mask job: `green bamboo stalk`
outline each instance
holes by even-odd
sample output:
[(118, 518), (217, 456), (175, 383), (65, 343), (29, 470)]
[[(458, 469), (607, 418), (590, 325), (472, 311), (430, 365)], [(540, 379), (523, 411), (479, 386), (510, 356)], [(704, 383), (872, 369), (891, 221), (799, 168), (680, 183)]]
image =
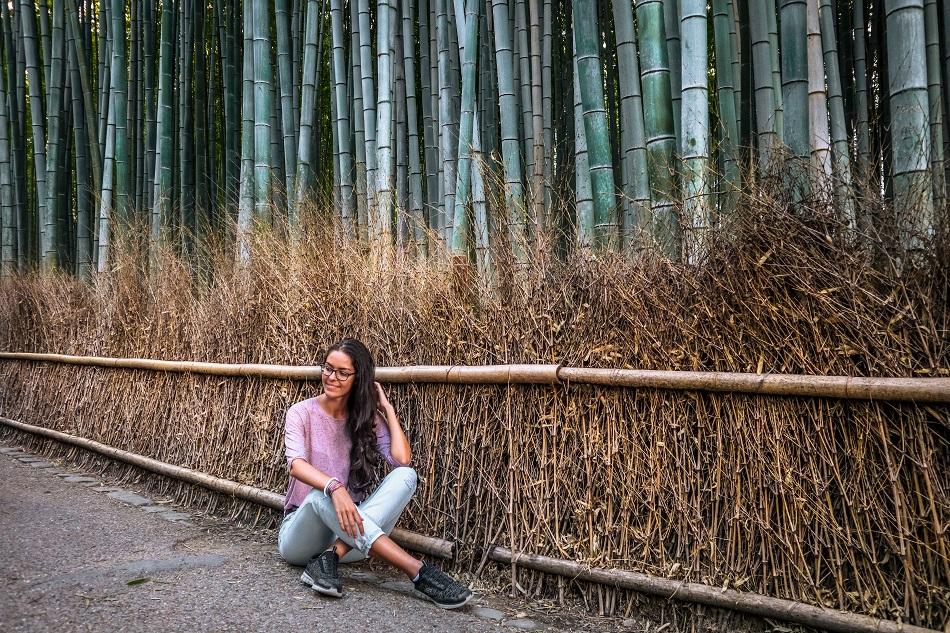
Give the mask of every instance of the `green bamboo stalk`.
[[(252, 228), (254, 219), (254, 165), (255, 157), (254, 144), (254, 42), (253, 37), (254, 23), (253, 0), (243, 0), (243, 52), (241, 152), (240, 182), (238, 215), (236, 260), (239, 265), (245, 265), (251, 260), (247, 237)], [(313, 32), (316, 33), (316, 0), (308, 0), (308, 34), (310, 26), (310, 13), (313, 9)], [(302, 180), (298, 171), (297, 187), (299, 192)], [(304, 162), (298, 159), (298, 170)], [(305, 134), (301, 123), (301, 139)], [(290, 227), (294, 228), (294, 223), (292, 218)], [(307, 64), (305, 55), (305, 74)]]
[[(483, 154), (481, 144), (482, 129), (479, 113), (473, 106), (471, 156), (475, 164), (471, 171), (472, 215), (474, 219), (474, 225), (472, 231), (476, 237), (475, 245), (476, 265), (479, 270), (487, 274), (489, 263), (487, 237), (487, 210), (482, 179)], [(454, 28), (452, 32), (459, 46), (458, 52), (460, 60), (465, 56), (466, 36), (465, 29), (467, 22), (463, 0), (454, 0)], [(461, 81), (461, 64), (459, 65), (458, 81)], [(458, 107), (461, 112), (462, 105), (461, 100)], [(478, 55), (477, 45), (474, 54)], [(461, 95), (461, 86), (457, 92)], [(478, 72), (476, 67), (476, 78)]]
[(357, 234), (359, 238), (365, 239), (368, 225), (367, 212), (368, 201), (367, 192), (366, 150), (363, 115), (362, 76), (360, 68), (360, 48), (358, 28), (359, 18), (356, 1), (351, 0), (349, 4), (350, 8), (350, 65), (352, 97), (351, 102), (352, 107), (353, 137), (353, 143), (356, 177), (356, 192)]
[(863, 0), (853, 1), (852, 27), (855, 50), (855, 105), (856, 113), (855, 130), (859, 177), (862, 182), (870, 176), (871, 162), (869, 108), (868, 97), (869, 93), (866, 54), (866, 25), (864, 15)]
[(498, 82), (501, 142), (502, 155), (505, 173), (505, 193), (508, 229), (508, 238), (516, 261), (522, 261), (524, 257), (524, 246), (526, 242), (526, 221), (523, 195), (520, 150), (520, 138), (518, 130), (518, 103), (513, 75), (512, 24), (506, 0), (492, 0), (492, 9), (494, 32), (496, 67)]
[(222, 103), (224, 114), (224, 126), (222, 131), (224, 136), (224, 152), (222, 168), (224, 201), (229, 202), (233, 200), (233, 190), (237, 184), (239, 175), (239, 160), (238, 153), (240, 121), (237, 109), (238, 101), (235, 83), (236, 52), (234, 44), (233, 31), (230, 27), (233, 4), (224, 0), (214, 0), (215, 13), (218, 35), (218, 44), (221, 60), (221, 84), (223, 88)]
[(760, 169), (765, 169), (772, 159), (772, 155), (778, 148), (780, 137), (778, 133), (776, 100), (772, 70), (772, 47), (770, 41), (768, 11), (765, 2), (748, 2), (748, 7), (753, 69), (755, 86), (754, 91), (759, 164)]
[(111, 239), (113, 234), (114, 184), (116, 133), (115, 120), (116, 116), (114, 100), (115, 92), (110, 90), (110, 96), (107, 106), (107, 122), (103, 161), (104, 159), (103, 177), (99, 209), (97, 249), (98, 253), (96, 259), (98, 272), (103, 273), (108, 269)]
[(466, 5), (464, 49), (462, 63), (462, 93), (461, 116), (458, 145), (458, 166), (451, 250), (457, 256), (468, 256), (471, 245), (469, 235), (471, 228), (467, 209), (470, 199), (472, 176), (472, 144), (474, 123), (475, 89), (479, 11), (480, 4), (478, 0), (467, 0)]
[(828, 186), (833, 172), (830, 151), (830, 137), (828, 125), (827, 95), (826, 91), (819, 17), (819, 0), (807, 0), (807, 46), (809, 81), (809, 108), (810, 140), (812, 161), (819, 190), (823, 192)]
[(17, 270), (17, 261), (16, 242), (17, 224), (13, 196), (13, 164), (10, 148), (8, 132), (9, 126), (8, 111), (6, 107), (7, 100), (6, 83), (0, 80), (0, 103), (5, 106), (0, 108), (0, 277), (9, 277), (15, 274)]
[(738, 159), (739, 123), (737, 114), (735, 93), (738, 82), (737, 69), (738, 52), (734, 47), (735, 42), (734, 21), (732, 17), (732, 0), (713, 0), (714, 43), (716, 59), (715, 63), (720, 125), (719, 153), (722, 160), (723, 177), (725, 190), (720, 199), (720, 213), (728, 217), (733, 211), (737, 202), (740, 183)]
[(208, 155), (211, 150), (211, 128), (215, 126), (214, 118), (209, 121), (208, 110), (210, 105), (208, 101), (209, 74), (207, 69), (209, 60), (208, 49), (213, 40), (208, 32), (205, 1), (196, 4), (193, 41), (194, 59), (193, 105), (194, 113), (193, 119), (194, 135), (190, 141), (195, 168), (192, 180), (194, 181), (196, 239), (201, 239), (210, 228), (213, 208), (210, 196), (210, 188), (213, 184), (214, 170), (209, 164)]
[(641, 44), (641, 76), (644, 98), (644, 121), (651, 195), (652, 217), (652, 237), (660, 252), (674, 260), (679, 260), (681, 255), (681, 236), (679, 220), (674, 206), (675, 182), (672, 168), (675, 142), (673, 122), (673, 112), (666, 33), (662, 3), (657, 0), (637, 0), (636, 8), (638, 37)]
[(64, 26), (65, 22), (63, 0), (54, 0), (53, 9), (52, 32), (50, 40), (50, 61), (48, 79), (48, 97), (47, 173), (47, 195), (46, 208), (48, 224), (43, 234), (43, 265), (48, 269), (57, 266), (61, 260), (59, 249), (61, 217), (66, 213), (60, 204), (59, 177), (65, 155), (61, 112), (63, 108), (63, 89), (65, 74), (64, 56), (65, 52)]
[(178, 225), (180, 251), (187, 257), (194, 253), (194, 238), (196, 231), (194, 175), (195, 167), (192, 141), (194, 133), (194, 120), (192, 102), (194, 30), (193, 9), (195, 0), (181, 0), (179, 4), (178, 71), (177, 109), (178, 113), (177, 125), (178, 141), (178, 191), (177, 202), (179, 214)]
[(360, 44), (360, 65), (363, 106), (364, 135), (366, 167), (367, 222), (368, 226), (377, 221), (377, 165), (378, 161), (377, 146), (377, 102), (375, 85), (373, 77), (373, 62), (369, 4), (369, 0), (358, 0), (358, 28)]
[[(521, 138), (525, 169), (525, 176), (528, 187), (528, 194), (526, 202), (532, 210), (532, 216), (536, 209), (533, 198), (534, 187), (530, 180), (534, 173), (534, 153), (532, 137), (533, 123), (533, 117), (531, 91), (531, 78), (530, 49), (528, 32), (526, 0), (514, 0), (515, 34), (515, 50), (518, 61), (518, 78), (520, 85)], [(537, 216), (531, 218), (531, 223), (537, 223)]]
[(775, 113), (775, 129), (779, 143), (784, 143), (785, 126), (784, 121), (784, 107), (782, 91), (782, 81), (780, 59), (780, 45), (776, 12), (774, 0), (768, 0), (763, 2), (769, 35), (770, 53), (770, 63), (772, 75), (773, 93)]
[[(339, 163), (340, 179), (337, 183), (340, 188), (341, 212), (345, 228), (350, 238), (355, 238), (355, 208), (352, 185), (352, 171), (349, 108), (346, 102), (347, 86), (347, 72), (344, 52), (343, 5), (342, 0), (331, 0), (330, 4), (331, 20), (332, 58), (334, 82), (334, 94), (336, 113), (334, 134), (335, 150)], [(288, 101), (286, 105), (291, 105)]]
[(452, 92), (450, 73), (451, 73), (449, 56), (450, 32), (448, 15), (449, 7), (449, 0), (438, 0), (437, 24), (438, 54), (439, 96), (440, 155), (442, 174), (440, 213), (438, 228), (444, 241), (446, 236), (451, 234), (454, 219), (455, 197), (457, 146), (453, 147)]
[(304, 0), (292, 0), (291, 9), (291, 36), (290, 41), (292, 84), (292, 119), (299, 130), (302, 83), (302, 71), (304, 51), (303, 35), (305, 20), (303, 9)]
[(295, 186), (294, 201), (291, 211), (290, 222), (292, 229), (296, 230), (299, 225), (299, 206), (310, 192), (314, 180), (313, 158), (312, 154), (315, 120), (316, 83), (318, 59), (318, 30), (319, 8), (317, 0), (308, 0), (305, 16), (303, 67), (301, 78), (301, 113), (298, 137)]
[[(283, 134), (285, 184), (288, 204), (288, 214), (292, 213), (291, 209), (293, 198), (291, 193), (295, 191), (294, 180), (296, 173), (297, 128), (293, 108), (293, 99), (294, 85), (292, 71), (292, 36), (288, 11), (288, 0), (275, 0), (275, 8), (277, 43), (277, 53), (280, 93), (281, 127)], [(337, 80), (341, 78), (338, 73)]]
[[(541, 55), (542, 117), (544, 156), (542, 175), (544, 182), (544, 208), (549, 215), (553, 205), (553, 195), (552, 184), (554, 153), (553, 100), (553, 85), (552, 81), (553, 71), (552, 63), (553, 37), (553, 15), (554, 9), (552, 0), (543, 0), (542, 19), (542, 51)], [(555, 230), (553, 219), (548, 215), (547, 224), (549, 230)], [(488, 148), (490, 155), (492, 148)]]
[(97, 129), (98, 133), (98, 143), (104, 152), (111, 87), (111, 66), (109, 62), (112, 56), (110, 8), (111, 0), (99, 2), (98, 27), (97, 79), (98, 95), (98, 105), (97, 111), (99, 118)]
[(603, 77), (598, 48), (599, 38), (595, 7), (587, 0), (574, 0), (572, 10), (577, 63), (582, 104), (584, 111), (584, 124), (591, 175), (591, 185), (594, 207), (594, 247), (599, 248), (616, 248), (617, 230), (614, 212), (616, 204), (612, 161), (603, 88)]
[[(39, 26), (41, 46), (41, 50), (40, 55), (43, 62), (43, 75), (44, 79), (50, 77), (51, 51), (51, 33), (48, 6), (47, 0), (36, 0), (36, 13)], [(44, 81), (44, 87), (49, 85)], [(46, 96), (48, 101), (48, 93)]]
[[(432, 14), (432, 19), (427, 15), (428, 27), (429, 77), (432, 145), (431, 150), (431, 168), (427, 168), (427, 206), (426, 213), (430, 230), (430, 236), (438, 235), (443, 179), (441, 155), (440, 95), (439, 76), (439, 44), (437, 24), (438, 20), (439, 0), (429, 0), (427, 14)], [(420, 29), (422, 23), (420, 17)]]
[(269, 4), (267, 0), (253, 0), (253, 26), (254, 106), (254, 149), (255, 215), (269, 225), (271, 221), (271, 173), (273, 168), (271, 145), (271, 121), (273, 108), (272, 85), (273, 70), (271, 60), (270, 23), (268, 10)]
[(584, 111), (581, 97), (580, 84), (581, 79), (577, 68), (576, 39), (572, 37), (573, 51), (572, 61), (573, 67), (574, 119), (575, 139), (575, 215), (577, 246), (584, 251), (593, 248), (595, 240), (595, 230), (594, 209), (584, 119)]
[(682, 89), (681, 62), (682, 56), (680, 31), (681, 21), (679, 15), (681, 0), (663, 0), (665, 35), (669, 66), (673, 114), (673, 126), (675, 138), (675, 152), (680, 148), (682, 137), (681, 133)]
[(683, 36), (682, 63), (682, 137), (681, 153), (683, 166), (684, 213), (688, 224), (685, 247), (687, 260), (696, 265), (704, 258), (708, 249), (708, 232), (713, 223), (708, 184), (710, 135), (709, 118), (707, 31), (707, 15), (706, 0), (681, 0), (681, 32)]
[(650, 192), (642, 97), (640, 86), (640, 70), (634, 27), (632, 6), (629, 0), (613, 0), (612, 5), (617, 43), (620, 96), (622, 159), (623, 222), (621, 230), (621, 248), (625, 250), (644, 244), (644, 231), (649, 232)]
[(930, 161), (933, 184), (933, 195), (936, 208), (944, 208), (947, 194), (946, 172), (944, 149), (943, 99), (941, 89), (941, 70), (940, 47), (939, 18), (936, 0), (925, 0), (925, 26), (930, 127), (931, 156)]
[(781, 55), (782, 95), (785, 108), (784, 117), (787, 123), (784, 140), (793, 155), (800, 157), (807, 157), (809, 152), (808, 101), (808, 69), (806, 19), (806, 0), (781, 0)]
[[(419, 108), (416, 89), (415, 42), (412, 29), (414, 10), (412, 0), (402, 0), (401, 5), (402, 33), (403, 73), (405, 78), (408, 148), (409, 176), (409, 210), (413, 241), (420, 256), (426, 256), (425, 223), (423, 215), (423, 195), (418, 124), (418, 112)], [(428, 99), (422, 98), (423, 110)], [(428, 65), (422, 64), (423, 69)]]
[(835, 203), (843, 220), (852, 228), (856, 227), (855, 202), (852, 196), (852, 180), (849, 145), (838, 58), (838, 48), (835, 27), (835, 13), (831, 0), (820, 0), (819, 17), (831, 128), (833, 170), (835, 178)]
[(38, 213), (41, 244), (40, 251), (44, 268), (55, 266), (55, 216), (47, 210), (47, 170), (45, 117), (43, 95), (43, 81), (36, 32), (36, 14), (29, 0), (20, 0), (20, 26), (26, 72), (28, 79), (30, 116), (32, 128), (34, 167), (34, 176), (36, 191), (35, 201)]
[(144, 67), (142, 71), (142, 97), (145, 115), (143, 131), (144, 135), (144, 161), (141, 167), (143, 188), (141, 207), (149, 218), (153, 202), (155, 153), (157, 148), (156, 135), (156, 100), (157, 82), (156, 77), (157, 65), (155, 61), (156, 53), (155, 13), (158, 9), (155, 3), (148, 0), (142, 0), (143, 9), (142, 24), (143, 31), (142, 40), (144, 48), (143, 53)]
[(422, 133), (424, 148), (423, 158), (424, 162), (423, 168), (425, 189), (422, 212), (424, 227), (432, 209), (438, 207), (438, 157), (439, 147), (437, 139), (437, 107), (434, 108), (434, 99), (437, 99), (437, 87), (433, 83), (433, 78), (432, 67), (435, 60), (430, 53), (430, 44), (435, 30), (430, 18), (430, 0), (418, 0), (417, 9), (419, 32), (419, 61), (420, 97), (422, 109)]
[(390, 47), (392, 35), (394, 13), (390, 0), (377, 0), (377, 19), (376, 23), (377, 47), (377, 140), (376, 144), (378, 157), (376, 195), (376, 211), (375, 220), (371, 225), (370, 237), (378, 246), (388, 246), (393, 238), (392, 218), (393, 214), (393, 174), (394, 160), (392, 139), (393, 131), (393, 62)]
[(25, 74), (23, 55), (18, 53), (22, 45), (22, 38), (18, 38), (19, 47), (15, 47), (13, 41), (14, 24), (18, 23), (14, 12), (17, 4), (0, 3), (0, 19), (3, 31), (3, 48), (8, 70), (5, 74), (7, 98), (3, 105), (7, 112), (10, 129), (11, 161), (14, 182), (13, 197), (14, 210), (16, 266), (17, 270), (25, 272), (27, 268), (28, 250), (27, 236), (28, 212), (28, 197), (26, 187), (26, 157), (23, 128), (25, 116), (23, 83)]
[(395, 161), (395, 180), (394, 184), (395, 212), (395, 242), (400, 251), (409, 252), (412, 241), (408, 204), (409, 187), (407, 110), (406, 103), (405, 78), (402, 56), (402, 38), (401, 17), (395, 14), (392, 26), (393, 44), (391, 51), (393, 78), (393, 104), (392, 133)]
[(86, 128), (85, 97), (80, 74), (79, 50), (83, 43), (76, 42), (70, 33), (67, 46), (70, 78), (69, 87), (72, 105), (75, 163), (76, 191), (76, 224), (75, 247), (76, 254), (75, 273), (80, 279), (88, 280), (91, 275), (93, 262), (92, 251), (92, 196), (97, 189), (93, 188), (91, 180), (91, 169), (89, 153), (89, 134)]
[(533, 167), (531, 182), (531, 197), (533, 208), (533, 214), (538, 224), (542, 229), (547, 227), (546, 212), (544, 201), (544, 178), (546, 170), (547, 156), (543, 133), (544, 127), (542, 111), (542, 101), (543, 97), (542, 84), (541, 41), (541, 21), (539, 0), (528, 0), (528, 12), (530, 31), (530, 47), (529, 51), (530, 73), (532, 159)]
[(174, 148), (173, 133), (174, 127), (173, 84), (175, 12), (170, 2), (162, 7), (160, 32), (158, 101), (156, 115), (156, 147), (153, 200), (151, 211), (150, 252), (152, 266), (156, 265), (158, 248), (165, 243), (171, 212), (171, 203), (173, 195), (173, 180)]
[(739, 23), (739, 11), (736, 5), (739, 0), (728, 0), (730, 41), (733, 53), (731, 57), (734, 102), (733, 106), (736, 117), (736, 124), (737, 134), (733, 139), (737, 146), (742, 143), (738, 131), (742, 129), (743, 122), (742, 117), (743, 83), (742, 79), (743, 55), (743, 48), (741, 38), (742, 27)]
[(118, 223), (124, 225), (129, 221), (130, 199), (130, 179), (128, 143), (128, 88), (126, 58), (126, 24), (124, 8), (124, 0), (111, 0), (111, 29), (112, 37), (111, 78), (112, 106), (115, 110), (114, 119), (115, 130), (114, 149), (114, 184), (113, 193), (114, 205), (112, 210), (113, 230)]
[(927, 92), (924, 13), (923, 0), (884, 0), (888, 38), (887, 52), (890, 105), (890, 130), (893, 159), (893, 174), (894, 208), (898, 215), (898, 224), (901, 244), (909, 253), (921, 249), (924, 239), (933, 234), (934, 226), (933, 179), (930, 169), (931, 148), (930, 143), (929, 99)]

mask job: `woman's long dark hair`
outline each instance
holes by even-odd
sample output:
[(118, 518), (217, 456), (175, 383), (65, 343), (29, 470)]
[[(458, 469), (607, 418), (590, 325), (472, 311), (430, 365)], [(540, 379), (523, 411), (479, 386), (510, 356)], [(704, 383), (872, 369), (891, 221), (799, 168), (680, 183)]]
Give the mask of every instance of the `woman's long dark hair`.
[(351, 446), (349, 484), (352, 489), (360, 493), (366, 493), (373, 482), (375, 468), (379, 462), (379, 455), (376, 446), (375, 420), (378, 404), (378, 398), (374, 383), (375, 373), (375, 363), (371, 354), (364, 344), (357, 339), (345, 338), (330, 347), (326, 356), (335, 351), (341, 352), (350, 357), (355, 370), (354, 383), (348, 396), (347, 405), (347, 428), (351, 441)]

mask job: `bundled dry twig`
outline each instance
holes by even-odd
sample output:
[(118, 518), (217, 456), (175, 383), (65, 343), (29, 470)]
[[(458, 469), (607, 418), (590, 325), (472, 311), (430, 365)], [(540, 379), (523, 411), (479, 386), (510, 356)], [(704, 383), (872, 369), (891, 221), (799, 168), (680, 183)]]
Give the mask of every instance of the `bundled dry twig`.
[[(439, 264), (395, 256), (371, 266), (359, 250), (336, 242), (331, 231), (303, 246), (262, 234), (248, 269), (233, 270), (229, 256), (207, 255), (200, 276), (170, 255), (151, 276), (133, 255), (89, 287), (66, 277), (21, 277), (2, 283), (0, 345), (4, 350), (226, 362), (316, 364), (335, 339), (357, 335), (375, 351), (379, 365), (435, 364), (560, 363), (579, 366), (883, 376), (947, 375), (950, 360), (947, 270), (940, 257), (904, 262), (900, 271), (873, 257), (816, 204), (792, 214), (763, 187), (745, 199), (745, 210), (700, 268), (615, 256), (538, 259), (518, 270), (496, 257), (496, 285), (472, 288)], [(461, 565), (479, 569), (484, 547), (496, 542), (518, 550), (748, 590), (941, 628), (950, 616), (950, 480), (950, 422), (947, 407), (592, 387), (403, 385), (388, 389), (411, 437), (422, 482), (405, 527), (461, 542)], [(316, 384), (8, 363), (0, 365), (0, 415), (65, 431), (229, 479), (278, 491), (283, 491), (282, 424), (288, 404), (316, 393)], [(511, 585), (530, 593), (557, 591), (561, 584), (534, 574), (515, 573)], [(618, 595), (607, 589), (586, 590), (602, 612), (614, 611)]]

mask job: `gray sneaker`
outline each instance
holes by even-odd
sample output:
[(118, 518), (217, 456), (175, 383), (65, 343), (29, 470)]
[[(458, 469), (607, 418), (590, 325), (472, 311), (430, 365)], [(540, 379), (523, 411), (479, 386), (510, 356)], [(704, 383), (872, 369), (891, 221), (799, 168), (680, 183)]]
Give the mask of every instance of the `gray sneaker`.
[(338, 572), (339, 557), (334, 550), (327, 550), (312, 558), (306, 567), (301, 577), (301, 581), (311, 586), (313, 590), (325, 595), (336, 597), (342, 597), (342, 584)]
[(419, 596), (430, 600), (442, 609), (455, 609), (463, 606), (469, 602), (474, 595), (469, 588), (457, 581), (441, 570), (431, 565), (424, 563), (420, 571), (418, 580), (414, 584), (414, 593)]

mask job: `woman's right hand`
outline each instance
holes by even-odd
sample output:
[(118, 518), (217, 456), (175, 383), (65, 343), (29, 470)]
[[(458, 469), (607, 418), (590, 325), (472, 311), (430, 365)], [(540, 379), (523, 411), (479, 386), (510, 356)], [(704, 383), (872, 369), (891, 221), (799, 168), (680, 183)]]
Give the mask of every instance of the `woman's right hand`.
[(337, 516), (339, 523), (343, 530), (355, 540), (358, 537), (365, 534), (362, 519), (346, 488), (342, 486), (333, 492), (331, 497)]

